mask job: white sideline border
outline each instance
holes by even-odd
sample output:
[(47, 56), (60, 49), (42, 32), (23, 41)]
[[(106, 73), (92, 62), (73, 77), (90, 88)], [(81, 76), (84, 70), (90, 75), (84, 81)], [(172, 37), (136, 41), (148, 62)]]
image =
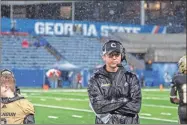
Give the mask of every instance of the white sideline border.
[[(84, 109), (79, 109), (75, 108), (65, 107), (58, 106), (48, 105), (38, 104), (34, 103), (33, 105), (35, 106), (48, 108), (61, 109), (68, 110), (77, 111), (84, 112), (93, 113), (93, 111)], [(175, 120), (163, 119), (151, 117), (148, 117), (140, 116), (140, 118), (145, 119), (154, 120), (158, 121), (173, 122), (177, 123), (179, 121)]]
[[(49, 93), (47, 92), (51, 93), (49, 92), (55, 92), (53, 93), (58, 92), (76, 92), (74, 93), (79, 92), (84, 92), (82, 93), (87, 92), (87, 89), (80, 89), (82, 90), (78, 89), (65, 89), (61, 88), (63, 89), (55, 89), (57, 90), (53, 89), (46, 90), (40, 89), (24, 89), (20, 91), (23, 92), (33, 92), (31, 93), (40, 92), (44, 92)], [(142, 91), (160, 91), (159, 87), (158, 89), (142, 89)], [(164, 91), (168, 91), (171, 89), (166, 88), (164, 89), (162, 90)]]

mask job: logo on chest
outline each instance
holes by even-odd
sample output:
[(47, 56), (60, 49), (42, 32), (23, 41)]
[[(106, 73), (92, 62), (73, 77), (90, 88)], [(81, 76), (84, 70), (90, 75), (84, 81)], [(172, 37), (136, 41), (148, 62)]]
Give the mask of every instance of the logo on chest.
[(111, 83), (103, 83), (102, 82), (101, 87), (106, 87), (111, 86)]
[(11, 116), (15, 117), (16, 115), (16, 113), (14, 112), (5, 112), (1, 113), (1, 116), (6, 116), (13, 117)]
[(126, 81), (124, 85), (125, 87), (129, 85), (128, 84)]

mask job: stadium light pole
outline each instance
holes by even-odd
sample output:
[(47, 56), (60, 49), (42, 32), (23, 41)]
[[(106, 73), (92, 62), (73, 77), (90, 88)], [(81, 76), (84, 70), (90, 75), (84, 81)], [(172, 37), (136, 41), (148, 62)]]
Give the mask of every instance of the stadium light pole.
[(0, 1), (0, 32), (1, 34), (1, 29), (2, 27), (1, 28), (2, 19), (1, 6), (2, 5), (1, 0)]
[[(1, 63), (2, 58), (1, 60), (2, 57), (2, 41), (0, 39), (0, 65)], [(2, 20), (1, 7), (2, 3), (1, 5), (1, 0), (0, 1), (0, 34), (1, 32), (1, 24)]]
[(13, 4), (11, 4), (10, 7), (10, 15), (11, 25), (11, 29), (13, 26)]
[(72, 23), (74, 23), (75, 17), (75, 1), (72, 1)]
[(140, 10), (141, 14), (140, 12), (141, 18), (140, 17), (141, 25), (145, 25), (145, 12), (144, 5), (145, 1), (143, 0), (141, 0), (141, 8), (140, 6), (141, 12)]

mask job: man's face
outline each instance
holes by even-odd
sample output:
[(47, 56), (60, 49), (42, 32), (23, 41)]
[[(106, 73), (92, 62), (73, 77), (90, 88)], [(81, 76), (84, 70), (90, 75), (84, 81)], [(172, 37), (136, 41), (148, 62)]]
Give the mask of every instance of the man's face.
[(108, 54), (105, 54), (103, 57), (104, 62), (105, 60), (106, 66), (107, 66), (111, 68), (116, 68), (118, 63), (119, 65), (121, 62), (121, 54), (118, 52), (114, 52), (116, 51), (112, 52)]
[(11, 88), (13, 87), (11, 87), (14, 83), (14, 78), (10, 75), (2, 75), (1, 77), (0, 75), (0, 79), (1, 93), (1, 97), (7, 96), (4, 94), (8, 91), (12, 91)]
[(1, 95), (0, 96), (3, 97), (5, 96), (5, 92), (7, 91), (7, 87), (6, 89), (5, 85), (1, 85)]

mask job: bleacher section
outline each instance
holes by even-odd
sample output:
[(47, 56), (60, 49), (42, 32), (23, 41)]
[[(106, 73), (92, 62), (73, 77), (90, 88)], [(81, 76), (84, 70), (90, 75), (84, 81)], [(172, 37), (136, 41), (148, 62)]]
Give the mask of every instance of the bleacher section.
[[(2, 54), (2, 63), (1, 67), (12, 68), (16, 67), (17, 68), (43, 68), (52, 66), (53, 64), (57, 62), (54, 56), (53, 56), (49, 53), (42, 47), (37, 48), (33, 46), (31, 46), (28, 48), (22, 48), (21, 43), (23, 39), (27, 39), (30, 42), (34, 42), (32, 41), (34, 40), (29, 37), (16, 37), (4, 36), (0, 36), (2, 40), (2, 47), (3, 45)], [(92, 68), (99, 64), (102, 64), (102, 61), (100, 57), (101, 44), (96, 38), (66, 37), (46, 37), (47, 41), (54, 47), (70, 62), (78, 66)]]
[(10, 68), (15, 68), (13, 67), (20, 68), (42, 68), (46, 66), (52, 65), (55, 61), (55, 58), (51, 55), (43, 48), (37, 48), (33, 46), (31, 46), (28, 48), (22, 48), (22, 47), (21, 43), (23, 39), (27, 39), (30, 43), (32, 40), (32, 39), (28, 37), (15, 37), (5, 36), (1, 36), (2, 42), (3, 40), (2, 47), (2, 63), (1, 67)]
[(58, 51), (64, 55), (67, 60), (75, 65), (79, 66), (84, 67), (92, 68), (99, 64), (102, 64), (102, 61), (100, 55), (101, 45), (100, 41), (95, 38), (76, 37), (45, 37), (50, 44), (55, 47)]
[[(0, 36), (2, 43), (2, 63), (0, 67), (9, 68), (40, 68), (44, 69), (50, 67), (57, 62), (56, 58), (52, 55), (43, 47), (36, 47), (31, 44), (36, 40), (31, 37), (27, 36), (15, 36)], [(98, 65), (103, 64), (100, 54), (102, 45), (99, 39), (93, 38), (86, 38), (81, 36), (67, 37), (55, 37), (45, 36), (44, 38), (65, 58), (64, 60), (68, 61), (73, 64), (80, 67), (90, 68), (94, 68)], [(146, 53), (148, 48), (152, 47), (156, 48), (154, 57), (157, 62), (167, 62), (168, 60), (171, 62), (176, 62), (181, 56), (185, 54), (186, 50), (186, 43), (183, 41), (177, 42), (173, 41), (169, 43), (168, 41), (164, 42), (158, 41), (159, 42), (153, 41), (148, 44), (148, 41), (144, 40), (136, 41), (125, 41), (124, 39), (123, 44), (126, 49), (128, 53), (134, 52), (141, 53), (141, 52)], [(127, 54), (128, 62), (133, 65), (142, 69), (144, 66), (144, 60), (139, 60), (135, 57), (130, 54)], [(21, 42), (26, 38), (30, 44), (29, 48), (22, 48)], [(124, 35), (120, 38), (123, 39)]]

